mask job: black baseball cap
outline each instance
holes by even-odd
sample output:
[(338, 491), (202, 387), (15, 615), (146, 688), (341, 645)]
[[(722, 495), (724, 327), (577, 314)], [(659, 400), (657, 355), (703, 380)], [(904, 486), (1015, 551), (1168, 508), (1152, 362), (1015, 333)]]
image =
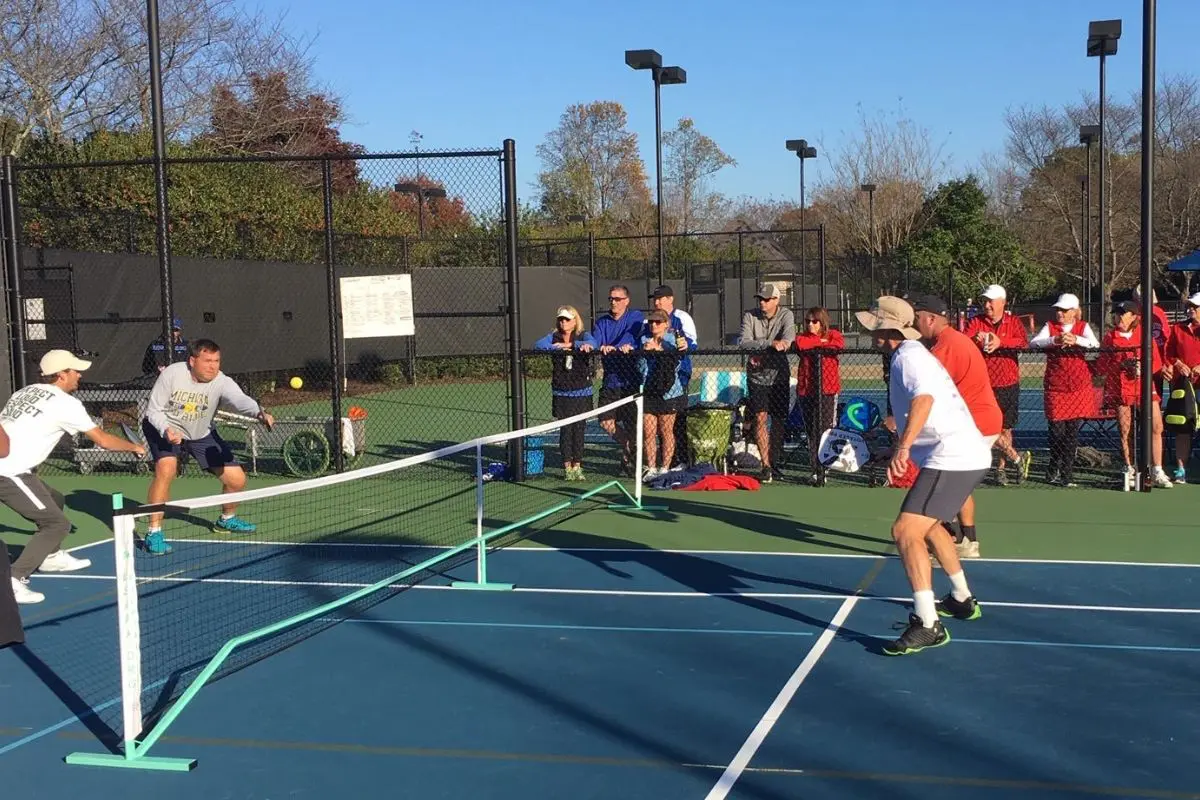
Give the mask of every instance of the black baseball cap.
[(946, 317), (949, 317), (949, 312), (948, 305), (939, 297), (932, 295), (923, 295), (915, 298), (911, 301), (915, 312), (920, 312), (922, 311)]
[(674, 297), (673, 289), (667, 285), (660, 285), (654, 289), (650, 296), (651, 299), (667, 297)]
[(1139, 305), (1135, 302), (1131, 300), (1128, 300), (1116, 303), (1112, 306), (1112, 313), (1117, 314), (1122, 314), (1127, 312), (1137, 314), (1140, 312)]

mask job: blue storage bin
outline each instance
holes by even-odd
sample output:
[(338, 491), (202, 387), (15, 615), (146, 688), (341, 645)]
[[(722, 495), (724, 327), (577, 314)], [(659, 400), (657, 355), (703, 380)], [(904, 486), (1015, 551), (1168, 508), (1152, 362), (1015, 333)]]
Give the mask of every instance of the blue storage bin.
[(543, 437), (526, 437), (524, 453), (525, 471), (526, 476), (530, 476), (543, 474), (545, 467), (545, 454), (544, 447), (545, 443)]

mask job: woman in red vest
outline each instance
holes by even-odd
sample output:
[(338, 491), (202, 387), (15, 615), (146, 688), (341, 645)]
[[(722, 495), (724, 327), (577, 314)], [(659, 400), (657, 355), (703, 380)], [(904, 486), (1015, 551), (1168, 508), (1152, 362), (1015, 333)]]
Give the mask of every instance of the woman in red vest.
[[(1104, 377), (1104, 405), (1116, 410), (1122, 454), (1129, 483), (1136, 480), (1137, 471), (1133, 460), (1134, 446), (1133, 409), (1141, 404), (1141, 365), (1142, 329), (1137, 302), (1125, 301), (1115, 305), (1112, 312), (1115, 326), (1106, 333), (1102, 343), (1104, 351), (1097, 363), (1097, 372)], [(1173, 484), (1162, 467), (1163, 429), (1160, 392), (1152, 382), (1153, 484), (1159, 488), (1171, 488)], [(1156, 375), (1162, 371), (1162, 360), (1158, 343), (1152, 342), (1151, 351), (1152, 355), (1151, 374)]]
[(1099, 344), (1089, 324), (1082, 320), (1079, 300), (1074, 294), (1064, 293), (1054, 303), (1055, 319), (1047, 323), (1030, 342), (1030, 347), (1044, 350), (1046, 354), (1044, 377), (1044, 406), (1049, 429), (1049, 465), (1046, 481), (1063, 486), (1073, 486), (1073, 470), (1078, 444), (1078, 433), (1081, 419), (1094, 416), (1097, 411), (1092, 384), (1092, 373), (1084, 355), (1086, 349), (1096, 349)]
[[(817, 485), (823, 481), (818, 457), (821, 435), (836, 424), (838, 394), (840, 390), (840, 370), (838, 354), (844, 347), (844, 337), (838, 330), (830, 327), (830, 318), (827, 310), (816, 305), (806, 312), (803, 326), (798, 326), (796, 346), (801, 355), (797, 369), (797, 399), (800, 404), (809, 445), (812, 484)], [(822, 365), (819, 385), (815, 375), (819, 352)]]

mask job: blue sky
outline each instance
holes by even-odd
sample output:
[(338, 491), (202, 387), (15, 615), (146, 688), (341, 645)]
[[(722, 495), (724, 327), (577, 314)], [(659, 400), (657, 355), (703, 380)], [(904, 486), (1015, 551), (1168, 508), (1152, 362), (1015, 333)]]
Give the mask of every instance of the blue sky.
[[(368, 0), (332, 5), (326, 0), (260, 0), (256, 8), (285, 15), (286, 25), (297, 34), (314, 37), (316, 76), (343, 96), (348, 117), (343, 135), (373, 151), (408, 150), (409, 131), (420, 130), (428, 148), (491, 147), (510, 137), (517, 142), (521, 200), (529, 199), (539, 165), (534, 151), (568, 104), (604, 99), (624, 103), (653, 181), (653, 93), (649, 76), (624, 66), (624, 49), (653, 48), (688, 71), (688, 84), (663, 88), (663, 129), (686, 115), (739, 162), (719, 175), (713, 187), (731, 195), (792, 200), (798, 193), (797, 159), (782, 146), (788, 138), (806, 138), (822, 152), (805, 170), (811, 188), (827, 173), (826, 160), (856, 123), (860, 106), (868, 115), (900, 109), (942, 142), (955, 167), (969, 169), (986, 152), (1001, 152), (1005, 140), (1004, 112), (1012, 106), (1073, 103), (1097, 86), (1097, 60), (1085, 58), (1087, 22), (1094, 19), (1123, 19), (1120, 52), (1108, 62), (1110, 96), (1125, 99), (1140, 86), (1142, 4), (1134, 0), (1019, 0), (1010, 3), (868, 0), (841, 2), (801, 0), (749, 0), (741, 6), (713, 0), (673, 3), (612, 0), (602, 5), (531, 0), (518, 4), (461, 0), (437, 3)], [(1158, 3), (1158, 75), (1195, 71), (1193, 34), (1200, 29), (1200, 2), (1178, 0)]]

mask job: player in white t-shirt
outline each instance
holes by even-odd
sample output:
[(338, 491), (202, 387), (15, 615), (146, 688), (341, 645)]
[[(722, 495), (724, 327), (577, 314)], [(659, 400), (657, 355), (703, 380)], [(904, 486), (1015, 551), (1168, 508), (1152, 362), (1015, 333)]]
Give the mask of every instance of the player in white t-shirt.
[[(889, 375), (889, 398), (897, 427), (897, 438), (888, 472), (890, 478), (897, 479), (906, 473), (911, 459), (921, 470), (905, 498), (891, 530), (914, 593), (914, 610), (902, 635), (882, 648), (886, 655), (905, 655), (948, 643), (950, 638), (938, 615), (975, 620), (982, 612), (969, 590), (955, 546), (940, 520), (953, 518), (982, 480), (991, 463), (990, 447), (979, 431), (951, 376), (932, 353), (920, 343), (912, 306), (898, 297), (879, 297), (875, 310), (856, 314), (865, 329), (873, 332), (873, 347), (891, 356)], [(939, 603), (934, 600), (929, 550), (931, 546), (951, 582), (952, 591)]]
[(51, 453), (63, 434), (82, 434), (104, 449), (131, 452), (145, 457), (145, 447), (104, 432), (89, 416), (82, 403), (70, 394), (78, 388), (82, 371), (90, 367), (91, 362), (83, 360), (64, 350), (51, 350), (42, 357), (40, 366), (43, 382), (25, 387), (14, 393), (0, 412), (0, 424), (10, 439), (10, 452), (0, 460), (0, 501), (37, 526), (37, 530), (11, 569), (11, 586), (16, 601), (23, 604), (41, 602), (45, 596), (28, 588), (28, 578), (36, 569), (45, 572), (70, 572), (90, 567), (90, 561), (77, 558), (59, 549), (72, 527), (64, 512), (65, 500), (60, 493), (44, 484), (33, 472)]

